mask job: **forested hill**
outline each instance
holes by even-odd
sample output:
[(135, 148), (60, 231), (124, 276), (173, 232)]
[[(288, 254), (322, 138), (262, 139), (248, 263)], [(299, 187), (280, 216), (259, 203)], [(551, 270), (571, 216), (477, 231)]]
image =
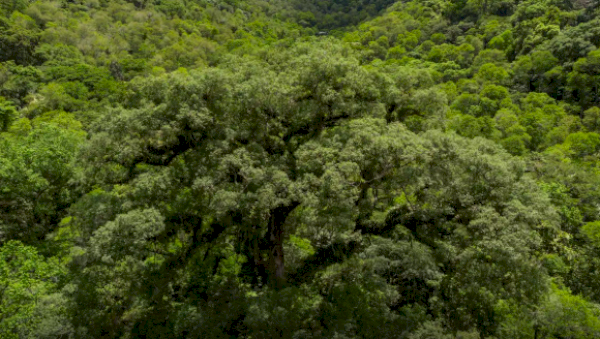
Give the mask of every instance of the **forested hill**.
[(588, 339), (600, 337), (600, 5), (596, 0), (307, 0), (0, 0), (0, 339), (269, 338), (485, 339)]

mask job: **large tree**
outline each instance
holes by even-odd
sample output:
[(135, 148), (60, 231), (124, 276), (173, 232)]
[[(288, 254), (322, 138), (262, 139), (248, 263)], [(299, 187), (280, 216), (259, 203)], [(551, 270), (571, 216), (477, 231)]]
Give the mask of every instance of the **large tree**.
[[(553, 210), (544, 210), (544, 194), (523, 177), (522, 165), (493, 143), (479, 139), (473, 142), (439, 133), (415, 134), (393, 119), (386, 121), (399, 98), (393, 82), (387, 76), (359, 65), (350, 52), (325, 40), (318, 50), (303, 44), (288, 52), (272, 53), (266, 62), (236, 57), (218, 68), (133, 81), (130, 95), (121, 107), (107, 111), (92, 130), (90, 143), (83, 151), (87, 169), (83, 185), (94, 184), (98, 188), (72, 207), (72, 216), (62, 226), (73, 233), (72, 241), (83, 249), (72, 261), (77, 289), (70, 294), (77, 305), (95, 305), (75, 312), (73, 321), (93, 337), (101, 333), (116, 338), (129, 331), (156, 337), (166, 336), (178, 326), (183, 305), (197, 305), (207, 317), (223, 321), (221, 335), (240, 335), (254, 330), (263, 315), (253, 313), (252, 290), (261, 291), (262, 298), (276, 298), (265, 291), (289, 297), (297, 287), (319, 306), (305, 311), (315, 319), (320, 312), (340, 312), (338, 323), (324, 317), (321, 330), (300, 321), (300, 328), (337, 332), (355, 321), (354, 335), (363, 336), (366, 331), (388, 331), (375, 323), (387, 321), (334, 306), (343, 301), (335, 293), (348, 293), (385, 313), (390, 321), (409, 321), (390, 311), (418, 304), (432, 312), (447, 309), (449, 327), (459, 330), (477, 329), (484, 334), (492, 334), (498, 321), (493, 309), (498, 301), (508, 299), (532, 305), (544, 291), (545, 279), (533, 253), (541, 241), (536, 232), (553, 233)], [(373, 284), (390, 293), (380, 298), (364, 289)], [(420, 258), (423, 268), (412, 262), (397, 261), (401, 253)], [(396, 269), (387, 269), (385, 262), (395, 263)], [(286, 250), (297, 254), (286, 261)], [(319, 285), (327, 291), (314, 294)], [(398, 245), (381, 239), (397, 239)], [(405, 247), (415, 241), (419, 248)], [(442, 306), (434, 300), (443, 295)], [(368, 261), (355, 261), (363, 254)]]

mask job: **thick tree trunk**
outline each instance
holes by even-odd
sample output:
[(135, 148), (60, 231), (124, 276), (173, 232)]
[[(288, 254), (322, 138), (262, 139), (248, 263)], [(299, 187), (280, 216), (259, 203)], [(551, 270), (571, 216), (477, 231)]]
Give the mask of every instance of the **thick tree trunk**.
[(284, 238), (284, 223), (288, 216), (300, 203), (295, 202), (288, 206), (280, 206), (271, 211), (269, 223), (268, 238), (270, 243), (269, 264), (269, 283), (273, 288), (278, 289), (282, 288), (284, 285), (286, 280), (285, 273), (285, 262), (283, 246)]

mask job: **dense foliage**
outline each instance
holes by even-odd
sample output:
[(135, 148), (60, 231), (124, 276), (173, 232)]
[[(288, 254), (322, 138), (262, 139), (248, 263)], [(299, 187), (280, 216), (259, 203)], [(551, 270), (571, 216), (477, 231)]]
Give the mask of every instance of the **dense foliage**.
[(579, 0), (414, 0), (410, 1), (190, 0), (1, 0), (0, 5), (0, 338), (276, 338), (521, 339), (600, 338), (600, 6), (600, 2)]

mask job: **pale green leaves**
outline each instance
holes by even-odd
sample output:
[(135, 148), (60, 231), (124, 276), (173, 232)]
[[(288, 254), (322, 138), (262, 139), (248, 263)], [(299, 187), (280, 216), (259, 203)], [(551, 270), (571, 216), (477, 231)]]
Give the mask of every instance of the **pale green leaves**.
[(134, 210), (126, 214), (120, 215), (113, 221), (108, 223), (104, 226), (96, 231), (90, 241), (94, 255), (104, 260), (117, 259), (127, 256), (132, 256), (142, 258), (149, 255), (151, 240), (163, 232), (165, 228), (164, 219), (156, 209), (147, 209), (145, 210)]
[(44, 259), (34, 248), (26, 246), (17, 241), (9, 241), (0, 248), (0, 337), (9, 339), (25, 337), (28, 331), (34, 330), (36, 325), (35, 312), (39, 302), (45, 295), (52, 292), (55, 288), (61, 273), (59, 266)]

